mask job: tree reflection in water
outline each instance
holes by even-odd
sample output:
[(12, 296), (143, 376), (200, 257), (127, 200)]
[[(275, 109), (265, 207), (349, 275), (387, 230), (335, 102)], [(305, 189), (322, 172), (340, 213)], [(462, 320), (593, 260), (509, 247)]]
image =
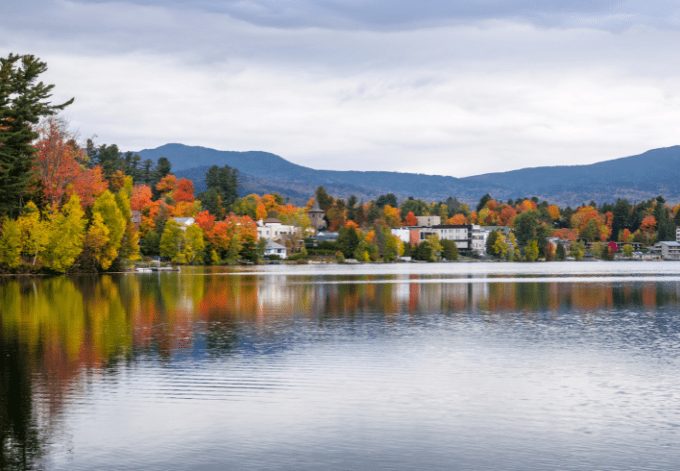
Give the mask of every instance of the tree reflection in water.
[[(673, 282), (602, 282), (566, 283), (523, 280), (519, 282), (436, 282), (419, 283), (427, 276), (401, 275), (324, 276), (203, 274), (197, 271), (179, 274), (147, 275), (108, 275), (96, 277), (60, 277), (45, 279), (5, 279), (0, 285), (0, 469), (28, 469), (39, 467), (52, 430), (58, 427), (59, 417), (68, 395), (74, 388), (84, 388), (89, 375), (111, 375), (115, 381), (116, 368), (133, 365), (141, 356), (155, 358), (162, 363), (171, 364), (176, 357), (189, 354), (196, 358), (225, 357), (234, 352), (257, 354), (288, 348), (296, 338), (297, 320), (302, 319), (322, 328), (327, 323), (346, 325), (373, 322), (391, 323), (414, 316), (441, 315), (464, 319), (473, 316), (485, 322), (510, 322), (523, 317), (615, 316), (622, 312), (639, 312), (653, 316), (660, 307), (678, 305), (680, 286)], [(659, 318), (658, 326), (663, 332), (665, 320)]]

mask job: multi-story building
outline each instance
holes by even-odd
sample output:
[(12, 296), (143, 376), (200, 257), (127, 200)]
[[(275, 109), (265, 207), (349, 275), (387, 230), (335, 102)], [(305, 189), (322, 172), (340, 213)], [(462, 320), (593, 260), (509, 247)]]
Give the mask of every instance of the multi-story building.
[(679, 225), (676, 229), (676, 242), (680, 242), (680, 227)]
[(440, 224), (427, 227), (416, 227), (393, 229), (392, 233), (400, 238), (403, 242), (415, 245), (425, 240), (432, 235), (436, 235), (441, 240), (451, 240), (455, 242), (459, 251), (471, 254), (484, 255), (486, 250), (486, 239), (488, 236), (488, 231), (483, 230), (479, 225), (442, 225)]
[(267, 219), (257, 221), (257, 229), (258, 239), (262, 239), (276, 241), (280, 241), (286, 236), (299, 234), (301, 229), (295, 226), (282, 224), (282, 222), (275, 218), (267, 218)]
[(663, 260), (669, 260), (680, 261), (680, 242), (672, 241), (663, 241), (653, 245), (652, 252), (660, 255)]

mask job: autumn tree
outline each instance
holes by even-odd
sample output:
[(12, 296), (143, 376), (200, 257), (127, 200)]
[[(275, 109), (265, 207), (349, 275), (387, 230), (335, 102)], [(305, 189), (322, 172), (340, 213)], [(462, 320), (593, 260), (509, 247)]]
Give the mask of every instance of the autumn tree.
[(51, 117), (38, 128), (38, 140), (35, 145), (36, 150), (35, 169), (46, 199), (52, 206), (60, 203), (68, 185), (72, 184), (81, 169), (81, 163), (85, 155), (77, 145), (74, 138), (67, 133), (65, 123), (55, 118)]
[(160, 255), (173, 261), (179, 263), (186, 263), (182, 252), (184, 240), (184, 233), (178, 223), (172, 219), (169, 219), (166, 224), (160, 239)]
[(404, 225), (407, 226), (417, 226), (418, 224), (417, 218), (413, 212), (414, 211), (409, 211), (404, 219)]
[(1, 225), (0, 242), (0, 264), (10, 268), (17, 268), (21, 263), (22, 244), (20, 227), (17, 221), (6, 218), (0, 224)]
[(63, 273), (71, 268), (82, 251), (85, 233), (85, 224), (84, 213), (77, 195), (72, 195), (60, 211), (55, 211), (50, 214), (48, 222), (48, 234), (47, 243), (41, 257), (45, 266), (54, 271)]
[(48, 242), (49, 230), (46, 222), (42, 220), (40, 212), (36, 205), (30, 200), (24, 207), (17, 221), (19, 225), (21, 233), (21, 240), (23, 241), (22, 254), (30, 260), (32, 265), (36, 264), (38, 256), (44, 251)]
[(85, 238), (85, 248), (87, 255), (90, 260), (104, 269), (107, 269), (110, 265), (103, 267), (108, 259), (107, 249), (110, 241), (110, 231), (105, 224), (101, 213), (95, 212), (93, 216)]
[(118, 256), (126, 226), (126, 220), (117, 203), (116, 198), (111, 192), (107, 190), (98, 197), (93, 206), (92, 210), (93, 216), (97, 214), (101, 217), (103, 224), (109, 230), (108, 239), (104, 247), (98, 251), (98, 255), (95, 259), (100, 267), (104, 270), (109, 269)]
[(398, 208), (390, 205), (391, 204), (387, 204), (383, 206), (383, 216), (385, 223), (390, 227), (395, 228), (401, 226), (401, 221), (400, 212)]
[(202, 261), (205, 244), (203, 232), (197, 225), (192, 225), (186, 229), (184, 236), (184, 243), (182, 249), (184, 258), (187, 264), (191, 264)]
[(0, 58), (0, 216), (18, 214), (33, 178), (33, 170), (35, 155), (34, 141), (38, 136), (34, 128), (41, 118), (53, 115), (72, 103), (73, 99), (57, 105), (50, 101), (54, 85), (44, 83), (38, 79), (47, 69), (47, 65), (32, 55), (10, 54), (6, 57)]
[(51, 117), (39, 129), (39, 135), (35, 147), (37, 151), (34, 168), (47, 203), (53, 206), (60, 204), (65, 195), (76, 193), (84, 207), (91, 206), (95, 198), (105, 190), (109, 184), (102, 177), (101, 167), (97, 166), (88, 169), (85, 165), (87, 158), (84, 152), (77, 144), (73, 135), (68, 132), (65, 122)]
[(533, 262), (537, 260), (539, 256), (539, 245), (537, 240), (533, 239), (528, 241), (524, 250), (525, 260), (529, 262)]

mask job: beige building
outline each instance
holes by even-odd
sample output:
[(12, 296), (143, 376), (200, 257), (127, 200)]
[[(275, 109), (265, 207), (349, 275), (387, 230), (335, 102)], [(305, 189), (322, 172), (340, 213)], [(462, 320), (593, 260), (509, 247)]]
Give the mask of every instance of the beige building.
[(257, 221), (257, 229), (258, 239), (262, 239), (274, 241), (281, 241), (285, 236), (294, 235), (300, 233), (301, 229), (295, 226), (282, 224), (282, 222), (275, 218), (267, 218), (267, 219)]
[(418, 227), (429, 227), (436, 226), (441, 224), (441, 216), (416, 216), (417, 222)]

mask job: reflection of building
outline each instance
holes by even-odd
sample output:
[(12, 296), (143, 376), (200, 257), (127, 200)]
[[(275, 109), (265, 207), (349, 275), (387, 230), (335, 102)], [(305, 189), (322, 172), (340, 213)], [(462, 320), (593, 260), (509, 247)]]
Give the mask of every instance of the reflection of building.
[(662, 241), (654, 245), (651, 251), (658, 254), (665, 260), (676, 260), (680, 261), (680, 242), (672, 241)]
[(312, 208), (308, 209), (308, 216), (310, 220), (312, 227), (317, 231), (324, 228), (326, 225), (324, 218), (325, 214), (323, 210), (319, 207), (318, 203), (315, 198)]

